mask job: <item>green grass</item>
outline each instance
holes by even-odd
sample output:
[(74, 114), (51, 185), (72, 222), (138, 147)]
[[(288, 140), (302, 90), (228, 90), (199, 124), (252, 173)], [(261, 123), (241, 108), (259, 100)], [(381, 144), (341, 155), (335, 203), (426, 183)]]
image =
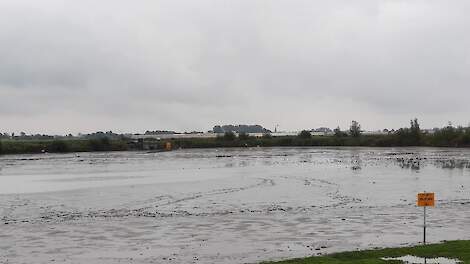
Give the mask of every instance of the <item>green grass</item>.
[(54, 153), (80, 152), (103, 151), (115, 151), (128, 150), (129, 147), (126, 141), (122, 140), (95, 139), (85, 140), (70, 139), (62, 140), (53, 139), (55, 140), (4, 140), (0, 141), (0, 154), (16, 154), (39, 153), (45, 152)]
[(423, 246), (408, 247), (402, 248), (392, 248), (376, 250), (370, 250), (338, 253), (329, 255), (299, 259), (295, 259), (277, 262), (263, 262), (265, 263), (288, 264), (347, 264), (360, 263), (364, 264), (387, 263), (402, 263), (397, 261), (384, 261), (380, 259), (383, 257), (398, 257), (406, 255), (412, 255), (420, 257), (426, 257), (430, 258), (443, 257), (455, 259), (458, 259), (464, 263), (470, 264), (470, 241), (450, 241), (439, 244), (434, 244)]
[[(334, 146), (354, 146), (377, 147), (419, 146), (438, 147), (470, 147), (470, 129), (463, 131), (458, 130), (444, 133), (426, 134), (422, 134), (418, 140), (414, 139), (407, 134), (365, 135), (358, 137), (343, 136), (339, 137), (335, 136), (294, 136), (266, 137), (258, 138), (247, 136), (241, 138), (233, 137), (203, 138), (180, 138), (166, 139), (159, 141), (155, 139), (146, 139), (144, 143), (149, 144), (158, 149), (164, 149), (165, 142), (172, 142), (173, 149), (200, 148), (219, 148), (242, 147), (282, 147), (286, 146), (299, 147)], [(99, 139), (52, 139), (38, 140), (4, 139), (0, 140), (0, 154), (14, 154), (47, 152), (52, 153), (81, 152), (94, 151), (105, 151), (138, 150), (143, 148), (132, 140), (123, 138), (119, 139), (112, 139), (103, 138)]]

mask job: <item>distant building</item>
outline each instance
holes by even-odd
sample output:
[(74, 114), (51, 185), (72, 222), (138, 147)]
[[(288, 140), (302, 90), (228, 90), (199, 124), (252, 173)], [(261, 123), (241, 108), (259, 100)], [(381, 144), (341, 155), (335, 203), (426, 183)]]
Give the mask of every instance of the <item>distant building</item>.
[(311, 132), (321, 132), (328, 133), (333, 132), (332, 129), (325, 127), (319, 127), (321, 128), (314, 129), (313, 128)]
[(385, 129), (385, 130), (369, 131), (362, 131), (362, 134), (365, 135), (385, 135), (390, 133), (390, 131), (389, 131)]
[(228, 132), (241, 133), (271, 133), (271, 131), (259, 125), (227, 125), (219, 126), (221, 125), (218, 125), (214, 126), (213, 131), (215, 133), (224, 133)]
[(319, 128), (313, 129), (310, 131), (313, 136), (327, 136), (332, 135), (335, 133), (329, 128), (325, 127), (321, 127)]
[(156, 130), (154, 131), (147, 131), (146, 130), (145, 135), (154, 135), (171, 134), (179, 134), (174, 131), (160, 130)]

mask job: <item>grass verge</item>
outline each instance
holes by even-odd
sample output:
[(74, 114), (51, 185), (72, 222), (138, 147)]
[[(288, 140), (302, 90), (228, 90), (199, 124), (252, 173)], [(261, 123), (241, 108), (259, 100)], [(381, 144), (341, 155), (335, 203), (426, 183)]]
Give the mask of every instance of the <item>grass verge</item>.
[(262, 263), (291, 264), (345, 264), (360, 263), (364, 264), (383, 263), (402, 263), (395, 261), (384, 261), (380, 259), (383, 257), (398, 257), (406, 255), (411, 255), (430, 258), (443, 257), (460, 260), (464, 263), (470, 264), (470, 241), (449, 241), (444, 243), (421, 246), (398, 248), (391, 248), (375, 250), (369, 250), (349, 252), (339, 253), (329, 255), (288, 260), (277, 262), (264, 262)]

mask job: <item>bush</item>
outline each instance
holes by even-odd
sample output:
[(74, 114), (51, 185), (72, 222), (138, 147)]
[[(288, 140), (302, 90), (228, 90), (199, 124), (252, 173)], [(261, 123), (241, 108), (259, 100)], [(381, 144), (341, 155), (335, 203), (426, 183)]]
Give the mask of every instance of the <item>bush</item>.
[(238, 138), (241, 140), (246, 140), (250, 139), (250, 137), (248, 133), (242, 132), (240, 132)]
[(225, 132), (223, 138), (224, 140), (229, 141), (234, 141), (236, 138), (236, 136), (234, 132), (228, 131), (230, 132)]
[(273, 136), (269, 133), (266, 133), (262, 135), (262, 138), (265, 139), (271, 139), (272, 137)]
[(277, 145), (280, 146), (293, 146), (294, 141), (293, 139), (295, 138), (291, 137), (282, 137), (281, 139), (280, 137), (278, 141), (277, 139)]
[(351, 123), (350, 130), (350, 135), (353, 137), (357, 137), (361, 136), (362, 131), (361, 130), (361, 125), (356, 121), (354, 119)]
[(298, 137), (304, 139), (308, 139), (312, 137), (312, 136), (310, 132), (306, 130), (302, 130), (298, 135)]
[(47, 147), (47, 151), (50, 152), (60, 152), (58, 153), (68, 152), (68, 146), (64, 141), (60, 140), (53, 140)]
[(105, 137), (98, 139), (92, 139), (89, 141), (90, 147), (92, 151), (106, 151), (111, 149), (110, 146), (111, 146), (109, 138)]
[(334, 136), (337, 137), (346, 137), (347, 135), (347, 133), (342, 131), (341, 130), (339, 126), (338, 127), (334, 129)]

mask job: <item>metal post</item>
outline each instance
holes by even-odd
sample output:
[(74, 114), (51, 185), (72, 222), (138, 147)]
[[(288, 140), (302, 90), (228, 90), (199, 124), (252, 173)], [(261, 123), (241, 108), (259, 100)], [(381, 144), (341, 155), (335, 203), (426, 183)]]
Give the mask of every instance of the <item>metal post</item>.
[(424, 206), (424, 221), (423, 230), (424, 228), (423, 232), (424, 230), (423, 235), (423, 244), (426, 245), (426, 206)]

